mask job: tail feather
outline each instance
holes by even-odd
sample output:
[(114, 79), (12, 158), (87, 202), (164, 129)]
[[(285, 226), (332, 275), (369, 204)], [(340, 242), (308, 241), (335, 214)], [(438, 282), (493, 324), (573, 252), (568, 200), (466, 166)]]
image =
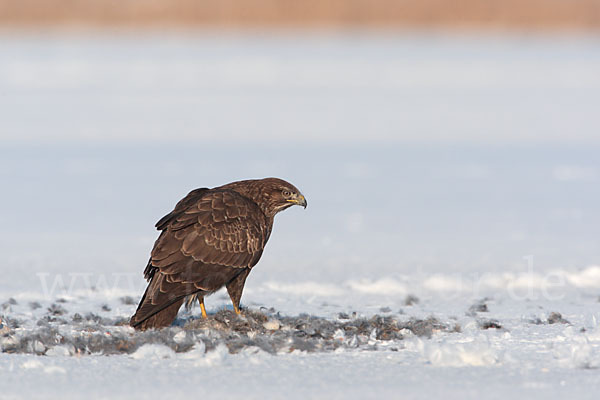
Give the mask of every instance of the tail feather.
[(140, 302), (135, 314), (130, 318), (130, 326), (142, 330), (153, 328), (156, 329), (169, 326), (173, 323), (184, 300), (189, 295), (199, 290), (192, 284), (176, 282), (168, 282), (164, 274), (156, 273), (152, 278)]
[(170, 326), (176, 318), (176, 317), (184, 299), (180, 299), (159, 311), (144, 319), (139, 322), (133, 323), (133, 316), (131, 322), (130, 320), (130, 325), (139, 330), (157, 329)]

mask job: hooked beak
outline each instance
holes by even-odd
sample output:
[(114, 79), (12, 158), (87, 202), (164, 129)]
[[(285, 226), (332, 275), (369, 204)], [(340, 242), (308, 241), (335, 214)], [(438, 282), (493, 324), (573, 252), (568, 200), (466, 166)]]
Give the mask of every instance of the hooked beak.
[(293, 196), (295, 197), (286, 201), (302, 206), (305, 208), (307, 207), (307, 203), (306, 198), (301, 194), (297, 194), (299, 195)]

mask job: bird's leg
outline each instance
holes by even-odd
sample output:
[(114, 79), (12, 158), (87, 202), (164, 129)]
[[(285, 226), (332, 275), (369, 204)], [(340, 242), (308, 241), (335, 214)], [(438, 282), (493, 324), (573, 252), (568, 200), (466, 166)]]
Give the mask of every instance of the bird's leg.
[(198, 299), (201, 309), (202, 316), (204, 319), (208, 319), (207, 314), (205, 307), (204, 301), (204, 297), (199, 297)]
[(229, 290), (229, 286), (228, 289), (228, 293), (232, 302), (234, 312), (238, 315), (242, 314), (239, 308), (239, 305), (241, 294), (240, 292), (238, 296), (238, 293), (235, 291)]
[[(233, 307), (236, 314), (239, 315), (241, 314), (241, 312), (238, 306), (234, 303), (233, 303)], [(233, 302), (233, 300), (231, 301)]]
[(234, 310), (237, 315), (241, 315), (240, 307), (239, 307), (243, 289), (246, 279), (251, 269), (245, 269), (240, 272), (236, 277), (226, 284), (226, 288), (232, 302)]

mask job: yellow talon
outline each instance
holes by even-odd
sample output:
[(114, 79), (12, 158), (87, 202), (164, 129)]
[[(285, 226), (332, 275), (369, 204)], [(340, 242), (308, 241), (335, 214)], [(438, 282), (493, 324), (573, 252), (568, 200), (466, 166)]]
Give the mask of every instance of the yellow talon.
[(241, 313), (240, 309), (234, 304), (233, 305), (234, 310), (237, 315), (240, 315)]
[(202, 316), (204, 319), (208, 319), (207, 314), (204, 303), (204, 299), (202, 299), (201, 301), (200, 299), (200, 304)]

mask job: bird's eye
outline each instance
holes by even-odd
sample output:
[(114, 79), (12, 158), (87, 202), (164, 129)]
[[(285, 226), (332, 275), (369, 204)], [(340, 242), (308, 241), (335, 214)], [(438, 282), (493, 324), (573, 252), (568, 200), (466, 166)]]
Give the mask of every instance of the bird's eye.
[(287, 190), (283, 190), (282, 193), (283, 196), (285, 197), (289, 197), (291, 196), (291, 192)]

